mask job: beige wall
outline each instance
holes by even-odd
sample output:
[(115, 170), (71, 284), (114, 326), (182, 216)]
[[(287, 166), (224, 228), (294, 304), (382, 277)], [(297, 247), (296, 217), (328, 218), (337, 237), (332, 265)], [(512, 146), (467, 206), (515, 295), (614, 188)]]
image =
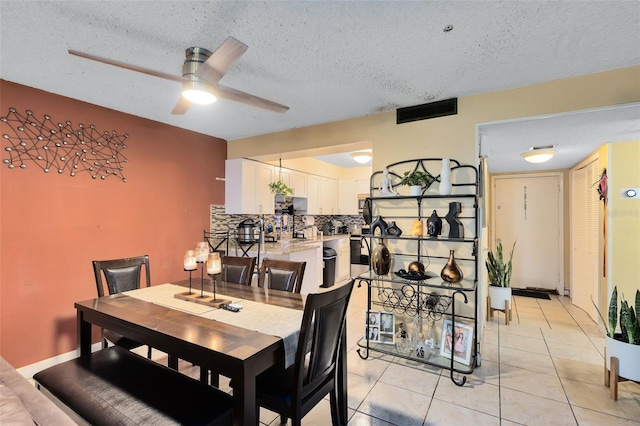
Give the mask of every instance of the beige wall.
[[(548, 82), (515, 89), (460, 98), (458, 102), (458, 115), (395, 125), (395, 111), (231, 141), (228, 145), (228, 158), (273, 154), (286, 151), (295, 146), (298, 151), (347, 144), (365, 140), (371, 141), (373, 150), (373, 170), (381, 170), (387, 164), (412, 158), (433, 157), (450, 157), (467, 164), (477, 164), (477, 125), (483, 123), (617, 105), (640, 101), (640, 65), (616, 70)], [(624, 252), (627, 246), (632, 245), (630, 253), (635, 253), (637, 260), (615, 273), (630, 283), (638, 281), (638, 246), (640, 238), (636, 238), (635, 243), (626, 236), (625, 226), (632, 218), (616, 218), (616, 229), (612, 230), (614, 253)], [(568, 238), (565, 238), (565, 286), (569, 284)], [(638, 172), (639, 158), (623, 153), (624, 161), (636, 161), (634, 170)], [(565, 212), (568, 212), (568, 187), (565, 187)], [(565, 185), (570, 182), (565, 171)], [(617, 239), (617, 232), (622, 232), (621, 238)], [(614, 167), (618, 167), (618, 160), (614, 160)], [(570, 229), (567, 222), (564, 230)], [(635, 186), (640, 187), (637, 179)]]
[(621, 197), (621, 189), (631, 187), (640, 188), (640, 141), (610, 143), (609, 160), (609, 186), (608, 190), (609, 198), (607, 213), (608, 213), (608, 225), (610, 230), (608, 255), (609, 291), (614, 285), (618, 287), (618, 295), (623, 294), (626, 300), (633, 303), (636, 289), (640, 288), (640, 199), (626, 199)]
[(273, 154), (292, 150), (304, 150), (352, 143), (365, 140), (371, 141), (373, 150), (373, 170), (380, 170), (387, 164), (412, 158), (431, 157), (450, 157), (467, 164), (476, 164), (477, 153), (476, 124), (481, 123), (614, 105), (640, 101), (640, 66), (548, 82), (516, 89), (460, 98), (458, 102), (458, 115), (396, 125), (395, 111), (253, 137), (230, 141), (228, 145), (228, 158)]

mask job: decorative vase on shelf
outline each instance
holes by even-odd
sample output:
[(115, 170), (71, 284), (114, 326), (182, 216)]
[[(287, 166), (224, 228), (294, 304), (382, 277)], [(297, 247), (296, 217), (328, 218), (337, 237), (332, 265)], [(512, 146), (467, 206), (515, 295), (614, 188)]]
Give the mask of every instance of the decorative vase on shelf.
[(449, 210), (445, 218), (449, 225), (449, 238), (461, 239), (464, 238), (464, 226), (457, 216), (461, 213), (462, 207), (461, 202), (450, 202), (449, 205)]
[(383, 242), (379, 242), (373, 250), (371, 254), (371, 264), (372, 268), (376, 275), (385, 275), (389, 273), (391, 266), (391, 258), (390, 253), (388, 249)]
[(448, 158), (442, 158), (442, 165), (440, 177), (439, 191), (440, 195), (450, 195), (452, 190), (451, 176), (450, 161)]
[(391, 221), (387, 228), (385, 230), (385, 235), (394, 236), (398, 237), (402, 234), (402, 230), (396, 225), (395, 221)]
[(381, 216), (379, 216), (371, 223), (370, 228), (370, 234), (373, 236), (377, 235), (376, 234), (376, 229), (379, 229), (379, 233), (380, 232), (379, 236), (385, 236), (388, 225)]
[(427, 220), (427, 230), (428, 236), (434, 238), (441, 234), (442, 224), (442, 220), (438, 216), (436, 210), (433, 210), (432, 214)]
[(448, 261), (442, 270), (440, 275), (443, 280), (447, 282), (454, 283), (460, 282), (463, 278), (463, 274), (461, 270), (458, 266), (455, 260), (454, 255), (454, 250), (450, 250), (450, 255)]

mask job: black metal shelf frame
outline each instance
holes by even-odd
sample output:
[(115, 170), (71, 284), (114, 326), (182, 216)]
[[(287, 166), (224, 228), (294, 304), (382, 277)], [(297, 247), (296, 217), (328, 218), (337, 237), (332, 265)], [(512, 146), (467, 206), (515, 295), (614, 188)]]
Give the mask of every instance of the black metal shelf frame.
[[(465, 238), (398, 236), (386, 235), (369, 235), (371, 248), (376, 240), (407, 241), (417, 241), (415, 253), (392, 253), (393, 256), (408, 256), (418, 259), (446, 259), (446, 256), (422, 254), (422, 243), (431, 244), (435, 243), (472, 244), (471, 257), (456, 259), (467, 262), (474, 262), (474, 277), (455, 284), (429, 282), (429, 280), (413, 281), (390, 275), (378, 276), (371, 270), (357, 277), (359, 288), (364, 282), (368, 287), (367, 307), (378, 306), (387, 312), (436, 321), (447, 315), (455, 325), (456, 319), (465, 319), (473, 322), (474, 345), (472, 345), (471, 363), (468, 367), (454, 361), (453, 357), (444, 359), (437, 356), (420, 359), (399, 352), (389, 345), (374, 344), (370, 342), (368, 333), (359, 342), (357, 351), (361, 358), (368, 359), (370, 350), (405, 358), (450, 370), (450, 378), (457, 386), (463, 386), (466, 382), (466, 374), (471, 374), (476, 366), (480, 365), (480, 343), (478, 339), (478, 296), (477, 281), (479, 272), (478, 251), (478, 240), (479, 220), (478, 213), (479, 179), (477, 170), (474, 166), (463, 165), (451, 158), (452, 184), (454, 195), (423, 194), (419, 196), (400, 195), (383, 197), (373, 195), (377, 189), (373, 184), (383, 172), (379, 171), (373, 173), (370, 180), (370, 201), (373, 205), (387, 205), (386, 210), (392, 210), (394, 206), (389, 206), (389, 202), (400, 200), (416, 202), (418, 220), (424, 219), (423, 204), (440, 199), (460, 200), (466, 204), (465, 208), (473, 208), (474, 216), (459, 216), (466, 221), (472, 221), (474, 226), (474, 236)], [(393, 163), (386, 167), (390, 176), (402, 179), (402, 174), (397, 170), (422, 170), (434, 176), (434, 182), (440, 182), (440, 176), (429, 172), (428, 166), (442, 164), (442, 158), (424, 158)], [(468, 293), (474, 299), (473, 316), (456, 314), (456, 299), (460, 299), (466, 305), (469, 301)], [(416, 216), (395, 215), (384, 216), (389, 219), (408, 219)], [(452, 178), (458, 173), (467, 177), (456, 181)], [(460, 380), (453, 376), (455, 372), (463, 375)], [(397, 187), (399, 182), (392, 186)]]

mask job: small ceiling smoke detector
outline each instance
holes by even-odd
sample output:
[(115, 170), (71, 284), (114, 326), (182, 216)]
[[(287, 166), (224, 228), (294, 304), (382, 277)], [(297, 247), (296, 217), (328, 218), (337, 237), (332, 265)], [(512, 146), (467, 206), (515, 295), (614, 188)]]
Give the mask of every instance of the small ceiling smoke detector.
[(550, 145), (552, 146), (531, 147), (529, 151), (522, 153), (521, 156), (527, 161), (531, 163), (542, 163), (547, 161), (551, 159), (555, 155), (556, 151), (553, 149), (556, 145)]
[(357, 151), (352, 153), (351, 155), (354, 160), (359, 163), (364, 164), (368, 163), (372, 158), (372, 154), (371, 150), (364, 150), (362, 151)]

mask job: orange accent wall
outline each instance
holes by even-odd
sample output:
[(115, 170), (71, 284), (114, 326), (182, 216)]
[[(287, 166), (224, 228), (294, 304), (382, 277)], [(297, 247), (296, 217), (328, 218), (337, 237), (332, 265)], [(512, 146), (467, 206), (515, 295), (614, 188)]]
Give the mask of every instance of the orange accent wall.
[[(0, 354), (17, 368), (76, 349), (75, 302), (96, 297), (91, 260), (149, 254), (152, 285), (186, 278), (182, 265), (184, 251), (195, 247), (197, 241), (202, 241), (202, 229), (209, 229), (209, 204), (224, 204), (224, 182), (214, 178), (224, 176), (224, 161), (227, 155), (226, 141), (12, 83), (0, 79), (0, 116), (6, 116), (12, 106), (23, 114), (28, 108), (39, 120), (47, 113), (55, 123), (70, 120), (75, 129), (79, 123), (96, 125), (97, 130), (130, 134), (123, 153), (128, 159), (124, 172), (126, 183), (112, 177), (94, 180), (86, 171), (74, 177), (54, 171), (45, 173), (33, 163), (26, 163), (28, 168), (11, 170), (0, 162)], [(9, 145), (3, 137), (0, 158), (9, 158), (4, 148)], [(0, 122), (0, 134), (9, 133), (5, 124)]]

